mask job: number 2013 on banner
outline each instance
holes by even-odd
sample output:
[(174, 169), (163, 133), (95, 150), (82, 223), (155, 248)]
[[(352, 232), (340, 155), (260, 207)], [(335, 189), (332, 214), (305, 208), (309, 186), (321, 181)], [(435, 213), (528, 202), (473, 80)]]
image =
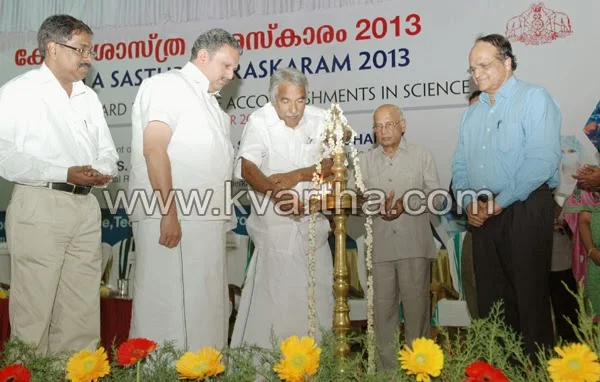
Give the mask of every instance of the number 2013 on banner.
[(372, 38), (381, 39), (385, 37), (388, 33), (388, 28), (393, 28), (394, 37), (400, 37), (403, 31), (410, 36), (414, 36), (420, 33), (422, 28), (420, 23), (422, 18), (417, 14), (414, 13), (407, 16), (403, 23), (399, 15), (390, 20), (387, 20), (382, 17), (378, 17), (372, 20), (365, 18), (363, 18), (357, 21), (356, 26), (359, 30), (355, 40), (368, 40)]
[(359, 66), (359, 70), (381, 69), (387, 67), (404, 67), (410, 64), (409, 51), (407, 48), (401, 48), (399, 49), (393, 49), (389, 51), (379, 50), (374, 52), (362, 51), (358, 54), (361, 58), (361, 65)]

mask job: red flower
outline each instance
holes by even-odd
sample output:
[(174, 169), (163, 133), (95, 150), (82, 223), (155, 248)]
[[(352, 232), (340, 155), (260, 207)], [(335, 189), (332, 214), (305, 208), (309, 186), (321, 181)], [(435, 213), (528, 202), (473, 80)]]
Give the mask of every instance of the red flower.
[(158, 345), (156, 342), (143, 338), (133, 338), (126, 341), (120, 345), (117, 351), (117, 360), (120, 365), (127, 366), (135, 364), (139, 361), (147, 356), (152, 352), (153, 352)]
[(19, 364), (15, 364), (13, 365), (7, 366), (0, 370), (0, 382), (30, 382), (31, 375), (27, 367), (23, 365)]
[(468, 377), (463, 382), (510, 382), (508, 378), (504, 375), (502, 371), (483, 361), (475, 361), (465, 368), (465, 371)]

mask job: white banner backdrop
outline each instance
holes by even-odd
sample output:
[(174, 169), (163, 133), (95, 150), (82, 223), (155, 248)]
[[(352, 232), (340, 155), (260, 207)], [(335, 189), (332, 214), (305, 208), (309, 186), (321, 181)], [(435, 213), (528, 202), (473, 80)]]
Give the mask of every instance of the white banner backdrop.
[[(368, 8), (355, 8), (315, 13), (303, 13), (194, 24), (169, 24), (113, 30), (96, 30), (94, 38), (98, 54), (86, 81), (99, 95), (120, 156), (119, 173), (113, 188), (122, 187), (128, 182), (131, 105), (142, 80), (158, 73), (182, 66), (189, 60), (190, 50), (196, 37), (208, 28), (219, 27), (234, 33), (244, 47), (236, 80), (222, 91), (221, 105), (231, 117), (233, 145), (237, 148), (248, 115), (267, 102), (269, 76), (276, 68), (295, 66), (309, 76), (309, 103), (326, 108), (332, 103), (339, 103), (358, 135), (356, 143), (361, 151), (373, 145), (372, 111), (382, 103), (395, 103), (405, 110), (408, 126), (406, 139), (426, 145), (433, 151), (443, 187), (449, 183), (451, 160), (456, 142), (460, 115), (467, 106), (468, 95), (475, 90), (466, 72), (469, 52), (476, 37), (482, 34), (501, 33), (511, 38), (518, 63), (516, 77), (545, 86), (560, 103), (563, 116), (562, 135), (575, 135), (591, 154), (593, 148), (581, 130), (600, 97), (598, 90), (600, 83), (595, 75), (600, 53), (595, 47), (600, 38), (595, 16), (600, 10), (599, 2), (592, 0), (574, 2), (550, 1), (535, 4), (517, 0), (504, 1), (501, 8), (492, 1), (428, 2), (412, 0)], [(18, 45), (4, 43), (0, 55), (0, 84), (16, 76), (41, 64), (34, 39), (24, 43), (17, 37)]]
[[(147, 27), (95, 30), (94, 42), (98, 55), (86, 81), (98, 94), (104, 106), (105, 115), (120, 156), (119, 174), (109, 189), (125, 188), (129, 175), (131, 107), (140, 84), (145, 78), (186, 65), (195, 38), (205, 30), (217, 27), (233, 32), (244, 47), (236, 80), (221, 92), (221, 105), (231, 117), (232, 142), (236, 150), (249, 114), (267, 102), (269, 77), (276, 68), (295, 66), (307, 75), (309, 82), (309, 103), (325, 108), (334, 103), (339, 103), (353, 128), (359, 133), (355, 143), (361, 151), (373, 146), (372, 111), (381, 104), (392, 103), (404, 108), (408, 126), (405, 139), (426, 145), (434, 154), (443, 188), (449, 184), (451, 164), (461, 114), (467, 106), (469, 94), (476, 89), (467, 74), (469, 52), (477, 36), (492, 33), (504, 34), (511, 39), (518, 63), (517, 78), (544, 86), (559, 102), (563, 114), (562, 135), (569, 137), (570, 146), (584, 149), (582, 162), (596, 163), (595, 149), (582, 130), (600, 97), (598, 73), (600, 30), (597, 26), (600, 3), (596, 0), (565, 1), (551, 0), (539, 3), (517, 0), (506, 0), (501, 4), (489, 0), (435, 1), (404, 0), (371, 7), (310, 12), (185, 24), (169, 23)], [(0, 38), (0, 85), (40, 64), (35, 37), (31, 33), (12, 34), (10, 40)], [(245, 231), (244, 216), (238, 216), (238, 228), (228, 244), (228, 265), (231, 282), (241, 286), (246, 261), (247, 241), (242, 241)], [(102, 225), (107, 259), (119, 252), (120, 244), (129, 234), (125, 216), (104, 213)], [(457, 256), (448, 235), (440, 239), (448, 246), (453, 286), (462, 295)], [(4, 181), (0, 186), (0, 210), (4, 209), (10, 196), (10, 185)], [(111, 281), (118, 279), (118, 262), (114, 261)]]

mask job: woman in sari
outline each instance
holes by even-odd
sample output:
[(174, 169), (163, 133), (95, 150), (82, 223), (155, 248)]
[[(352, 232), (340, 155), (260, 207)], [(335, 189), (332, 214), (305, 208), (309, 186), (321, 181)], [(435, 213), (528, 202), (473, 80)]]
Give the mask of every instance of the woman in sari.
[[(600, 169), (596, 166), (585, 165), (577, 171), (577, 175), (572, 177), (577, 180), (577, 186), (567, 201), (563, 211), (563, 216), (573, 233), (573, 272), (578, 283), (583, 278), (586, 296), (590, 299), (596, 316), (600, 316), (600, 257), (600, 205)], [(600, 103), (599, 101), (586, 124), (584, 132), (600, 153)]]
[(600, 192), (589, 192), (576, 188), (567, 201), (562, 214), (563, 218), (573, 233), (573, 269), (574, 275), (578, 283), (583, 279), (583, 283), (585, 287), (585, 296), (591, 302), (594, 315), (600, 316)]

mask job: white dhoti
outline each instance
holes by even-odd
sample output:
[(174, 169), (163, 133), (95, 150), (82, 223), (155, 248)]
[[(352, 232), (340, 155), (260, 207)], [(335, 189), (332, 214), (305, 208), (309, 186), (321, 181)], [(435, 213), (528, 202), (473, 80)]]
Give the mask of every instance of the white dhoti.
[(136, 245), (136, 259), (133, 306), (130, 337), (145, 337), (161, 344), (166, 340), (175, 341), (175, 346), (186, 351), (196, 351), (206, 346), (221, 348), (227, 344), (228, 328), (228, 295), (225, 250), (225, 221), (180, 221), (182, 230), (182, 239), (177, 247), (170, 249), (159, 244), (160, 232), (160, 219), (149, 218), (133, 223), (133, 232)]
[[(269, 197), (265, 211), (254, 207), (247, 221), (246, 228), (255, 245), (256, 249), (247, 273), (230, 346), (234, 347), (244, 343), (254, 344), (266, 348), (271, 348), (271, 332), (279, 341), (293, 335), (308, 336), (309, 322), (308, 290), (309, 286), (309, 216), (287, 217), (276, 210), (273, 199)], [(306, 106), (302, 119), (295, 128), (287, 127), (273, 106), (269, 103), (251, 115), (245, 127), (234, 172), (235, 177), (242, 178), (242, 158), (255, 164), (265, 176), (287, 173), (316, 165), (321, 153), (321, 139), (326, 113), (312, 106)], [(316, 340), (320, 340), (320, 329), (331, 329), (333, 321), (333, 259), (327, 242), (329, 223), (323, 215), (318, 214), (315, 229), (315, 246), (316, 250), (315, 269)], [(305, 205), (308, 201), (308, 192), (313, 186), (311, 181), (301, 181), (292, 188)], [(255, 207), (264, 205), (264, 194), (250, 190), (250, 200), (257, 200)]]
[[(253, 232), (249, 222), (248, 230), (257, 247), (249, 266), (230, 346), (235, 347), (243, 343), (253, 344), (266, 348), (272, 348), (271, 333), (280, 341), (292, 335), (304, 336), (308, 334), (308, 317), (309, 313), (308, 300), (309, 272), (308, 262), (309, 239), (307, 230), (308, 222), (297, 223), (290, 220), (290, 224), (277, 224), (270, 226), (268, 232), (257, 233)], [(331, 252), (327, 242), (328, 223), (324, 220), (317, 223), (315, 275), (316, 315), (317, 341), (320, 339), (320, 329), (328, 329), (332, 328), (334, 299), (332, 290), (333, 272), (333, 264)]]

